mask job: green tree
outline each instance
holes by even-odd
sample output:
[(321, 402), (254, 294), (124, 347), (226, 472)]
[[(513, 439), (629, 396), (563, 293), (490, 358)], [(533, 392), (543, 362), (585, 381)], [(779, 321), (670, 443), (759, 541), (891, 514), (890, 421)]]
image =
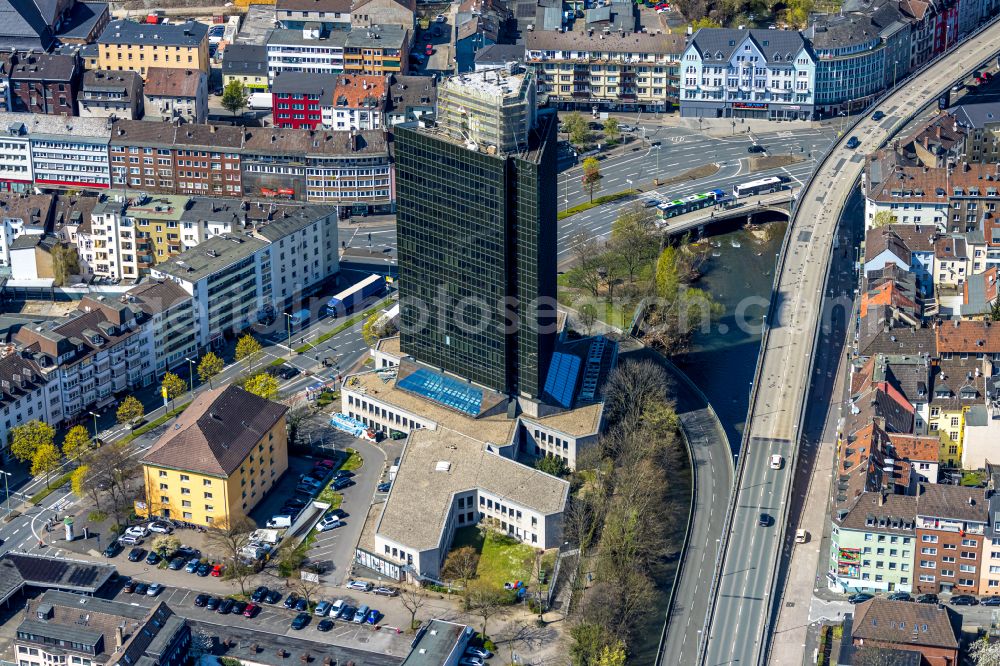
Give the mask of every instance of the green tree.
[(889, 210), (882, 210), (875, 214), (875, 215), (870, 226), (873, 228), (881, 228), (896, 223), (896, 216)]
[(44, 445), (53, 443), (56, 431), (48, 424), (38, 420), (33, 420), (11, 429), (11, 452), (19, 461), (26, 462), (32, 460), (37, 450)]
[(570, 635), (573, 641), (570, 647), (570, 654), (573, 666), (595, 666), (604, 648), (612, 643), (613, 639), (606, 628), (592, 622), (581, 622), (570, 629)]
[(245, 334), (238, 340), (235, 351), (235, 361), (239, 362), (245, 359), (248, 361), (248, 370), (252, 370), (253, 360), (258, 355), (262, 348), (259, 342), (251, 334)]
[(603, 130), (606, 141), (610, 144), (617, 143), (621, 137), (620, 125), (617, 119), (612, 116), (605, 121)]
[(184, 393), (187, 388), (187, 384), (177, 375), (168, 371), (164, 376), (161, 382), (161, 391), (172, 404), (175, 399)]
[(120, 403), (116, 413), (117, 420), (119, 424), (127, 424), (133, 427), (144, 417), (144, 408), (141, 402), (133, 396), (129, 395)]
[(622, 212), (612, 224), (611, 243), (620, 256), (622, 264), (629, 276), (629, 284), (633, 283), (637, 272), (655, 257), (659, 242), (653, 233), (655, 229), (655, 215), (652, 210), (639, 204), (635, 204)]
[(266, 373), (261, 373), (250, 377), (244, 382), (244, 389), (249, 392), (269, 400), (273, 399), (277, 395), (278, 389), (278, 380), (273, 376)]
[(656, 295), (662, 299), (669, 299), (675, 297), (681, 284), (677, 255), (677, 249), (672, 246), (667, 246), (662, 251), (657, 261), (655, 277)]
[(79, 274), (79, 262), (76, 248), (63, 243), (58, 243), (53, 246), (51, 253), (52, 261), (52, 267), (55, 286), (64, 286), (68, 284), (70, 276)]
[(995, 322), (1000, 320), (1000, 298), (996, 298), (992, 303), (989, 315), (989, 319)]
[(229, 82), (224, 88), (220, 104), (234, 115), (246, 107), (248, 100), (248, 96), (247, 91), (243, 83), (235, 79)]
[(50, 473), (60, 466), (61, 460), (60, 453), (53, 443), (45, 443), (38, 447), (33, 454), (31, 462), (31, 475), (36, 476), (44, 474), (46, 478), (46, 486), (48, 487)]
[(569, 471), (568, 467), (563, 459), (557, 456), (545, 455), (537, 460), (535, 464), (536, 469), (551, 475), (559, 477), (564, 477)]
[(369, 348), (374, 348), (379, 338), (378, 329), (378, 321), (382, 315), (380, 312), (376, 312), (369, 316), (362, 326), (362, 336), (365, 343)]
[(571, 143), (576, 147), (581, 148), (589, 142), (591, 137), (588, 122), (579, 112), (574, 112), (567, 115), (563, 120), (564, 131), (569, 135)]
[(719, 28), (723, 26), (717, 21), (708, 17), (702, 17), (692, 22), (692, 27), (694, 31), (696, 31), (702, 28)]
[(199, 378), (203, 383), (207, 381), (212, 388), (212, 379), (223, 370), (224, 364), (221, 358), (213, 352), (208, 352), (202, 357), (197, 369)]
[(63, 441), (62, 448), (63, 455), (69, 460), (75, 460), (85, 453), (89, 448), (91, 440), (90, 434), (86, 427), (78, 425), (70, 429), (66, 434)]
[(602, 177), (600, 173), (598, 160), (593, 157), (587, 157), (582, 164), (583, 168), (582, 185), (585, 193), (589, 194), (590, 202), (593, 203), (594, 193), (600, 189), (601, 185), (600, 181)]

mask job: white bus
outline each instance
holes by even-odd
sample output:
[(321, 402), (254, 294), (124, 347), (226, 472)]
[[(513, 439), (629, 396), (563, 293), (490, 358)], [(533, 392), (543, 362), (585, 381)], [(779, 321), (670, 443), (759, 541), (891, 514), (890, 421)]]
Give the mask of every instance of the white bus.
[(764, 193), (770, 193), (778, 191), (785, 188), (786, 179), (779, 176), (772, 176), (763, 178), (745, 183), (735, 185), (733, 188), (733, 194), (736, 198)]

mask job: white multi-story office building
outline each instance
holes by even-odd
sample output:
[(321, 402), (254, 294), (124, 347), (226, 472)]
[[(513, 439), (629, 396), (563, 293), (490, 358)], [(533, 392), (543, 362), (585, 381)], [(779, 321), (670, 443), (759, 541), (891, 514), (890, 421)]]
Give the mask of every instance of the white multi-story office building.
[(126, 297), (130, 304), (134, 304), (151, 317), (148, 324), (152, 330), (155, 359), (155, 373), (159, 377), (169, 370), (182, 365), (189, 359), (195, 359), (199, 354), (197, 342), (195, 314), (193, 298), (176, 283), (169, 280), (148, 280), (127, 292)]
[(680, 95), (681, 115), (687, 117), (789, 119), (808, 119), (813, 116), (816, 61), (802, 35), (795, 31), (756, 29), (701, 29), (694, 36), (683, 54), (680, 75)]
[(325, 35), (317, 26), (307, 26), (298, 30), (278, 28), (272, 31), (267, 42), (267, 59), (269, 80), (273, 81), (274, 75), (281, 71), (338, 74), (344, 70), (344, 53), (348, 32), (336, 30)]

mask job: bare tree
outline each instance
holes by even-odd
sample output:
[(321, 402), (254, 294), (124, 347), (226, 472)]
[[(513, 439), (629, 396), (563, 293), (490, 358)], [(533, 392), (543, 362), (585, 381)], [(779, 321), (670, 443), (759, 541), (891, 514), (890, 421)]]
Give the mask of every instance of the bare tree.
[(662, 399), (666, 395), (667, 381), (665, 370), (651, 361), (628, 361), (620, 364), (610, 376), (604, 390), (607, 414), (610, 423), (620, 425), (628, 431), (638, 427), (641, 421), (642, 413), (650, 398)]
[[(897, 663), (897, 657), (894, 651), (879, 646), (865, 645), (854, 652), (854, 664), (857, 666), (891, 666)], [(995, 660), (990, 661), (978, 660), (973, 656), (973, 662), (980, 666), (991, 666), (1000, 663), (1000, 661)]]
[(416, 625), (416, 614), (426, 603), (426, 599), (419, 588), (413, 587), (405, 586), (400, 588), (399, 593), (400, 600), (405, 609), (411, 614), (410, 630), (415, 629)]
[(311, 572), (300, 570), (298, 577), (292, 585), (293, 589), (297, 592), (305, 599), (308, 604), (312, 603), (314, 595), (318, 592), (321, 586), (317, 575), (315, 580), (311, 580), (312, 576), (304, 578), (302, 575), (304, 573), (316, 575)]
[(564, 513), (563, 526), (567, 540), (577, 545), (580, 549), (581, 557), (585, 555), (590, 546), (599, 522), (588, 500), (579, 496), (572, 498), (569, 506)]
[(81, 462), (86, 465), (89, 471), (86, 481), (88, 494), (103, 493), (108, 499), (104, 506), (108, 508), (117, 525), (124, 525), (127, 518), (134, 509), (135, 501), (142, 496), (142, 468), (138, 461), (135, 447), (132, 443), (121, 440), (89, 451)]
[(256, 529), (256, 523), (244, 515), (231, 520), (223, 521), (209, 529), (207, 533), (207, 543), (210, 549), (226, 563), (225, 577), (238, 585), (242, 594), (247, 595), (247, 584), (257, 570), (255, 566), (248, 562), (244, 549), (250, 542), (251, 536)]
[(463, 585), (463, 593), (467, 592), (469, 580), (475, 576), (480, 559), (480, 555), (473, 546), (464, 546), (451, 551), (445, 561), (441, 572), (452, 580), (461, 580)]
[(468, 610), (483, 620), (482, 635), (487, 636), (488, 620), (502, 610), (509, 596), (504, 591), (484, 581), (475, 581), (470, 584), (466, 597), (466, 605)]

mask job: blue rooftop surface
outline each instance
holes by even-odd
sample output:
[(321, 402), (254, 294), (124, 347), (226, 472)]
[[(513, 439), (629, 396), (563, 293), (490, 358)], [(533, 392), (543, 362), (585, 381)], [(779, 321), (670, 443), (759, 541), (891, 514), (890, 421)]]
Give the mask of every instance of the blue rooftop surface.
[(560, 352), (553, 354), (544, 389), (545, 393), (549, 394), (561, 407), (570, 408), (573, 402), (575, 388), (581, 365), (581, 359), (577, 356)]
[(444, 375), (425, 368), (419, 368), (407, 376), (397, 381), (397, 387), (411, 392), (434, 401), (442, 405), (477, 417), (482, 407), (483, 391), (459, 380)]

